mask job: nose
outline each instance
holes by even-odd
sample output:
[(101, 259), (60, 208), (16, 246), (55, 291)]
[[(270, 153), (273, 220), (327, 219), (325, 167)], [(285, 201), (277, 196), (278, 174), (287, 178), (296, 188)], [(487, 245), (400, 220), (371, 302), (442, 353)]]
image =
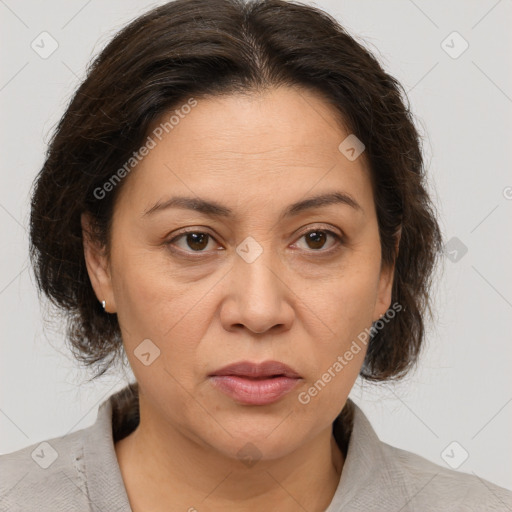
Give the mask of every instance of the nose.
[(245, 327), (252, 333), (261, 334), (271, 331), (275, 333), (289, 329), (293, 321), (294, 313), (292, 302), (294, 295), (289, 286), (285, 281), (284, 271), (276, 254), (272, 252), (270, 248), (264, 248), (260, 243), (260, 254), (254, 259), (245, 257), (243, 252), (235, 255), (232, 270), (229, 275), (229, 281), (227, 285), (228, 295), (223, 302), (221, 310), (221, 321), (226, 330), (231, 331)]

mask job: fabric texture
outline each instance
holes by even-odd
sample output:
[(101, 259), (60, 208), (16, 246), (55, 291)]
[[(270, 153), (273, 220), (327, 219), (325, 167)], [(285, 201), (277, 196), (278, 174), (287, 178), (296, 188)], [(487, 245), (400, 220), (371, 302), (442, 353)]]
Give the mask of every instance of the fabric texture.
[[(100, 403), (96, 421), (90, 427), (0, 456), (0, 512), (132, 512), (115, 453), (114, 443), (135, 429), (139, 421), (137, 396), (132, 384)], [(475, 475), (455, 471), (433, 463), (418, 455), (381, 442), (363, 412), (352, 400), (348, 399), (344, 408), (333, 424), (333, 435), (346, 457), (338, 487), (326, 512), (389, 512), (436, 511), (478, 512), (487, 511), (512, 512), (512, 492)]]

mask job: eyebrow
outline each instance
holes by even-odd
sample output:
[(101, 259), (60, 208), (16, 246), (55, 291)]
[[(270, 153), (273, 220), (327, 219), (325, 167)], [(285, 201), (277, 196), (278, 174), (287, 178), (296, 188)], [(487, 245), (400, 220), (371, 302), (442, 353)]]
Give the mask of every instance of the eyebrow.
[[(232, 218), (235, 216), (233, 211), (229, 208), (215, 201), (210, 201), (199, 198), (179, 196), (175, 196), (163, 201), (159, 201), (143, 213), (143, 217), (154, 213), (172, 208), (186, 209), (195, 211), (212, 217), (227, 218)], [(344, 205), (348, 206), (360, 213), (364, 214), (364, 210), (360, 205), (349, 193), (338, 191), (314, 196), (289, 205), (280, 215), (280, 220), (295, 216), (307, 210), (324, 207), (335, 204)]]

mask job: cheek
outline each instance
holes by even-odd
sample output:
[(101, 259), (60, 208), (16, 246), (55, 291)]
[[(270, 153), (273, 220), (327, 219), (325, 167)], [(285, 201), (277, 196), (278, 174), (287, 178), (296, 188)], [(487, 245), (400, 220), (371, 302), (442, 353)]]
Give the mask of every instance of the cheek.
[(301, 404), (311, 404), (311, 408), (318, 408), (335, 415), (349, 393), (359, 373), (367, 351), (373, 312), (377, 294), (378, 270), (374, 264), (367, 263), (336, 276), (324, 286), (317, 286), (314, 296), (310, 292), (304, 300), (306, 306), (304, 314), (308, 311), (310, 330), (309, 335), (315, 342), (311, 347), (312, 353), (308, 359), (312, 362), (312, 371), (308, 376), (306, 386), (299, 391), (305, 393), (298, 397)]
[(367, 351), (375, 296), (375, 280), (367, 278), (367, 274), (354, 275), (333, 282), (329, 293), (319, 293), (316, 302), (312, 299), (309, 303), (310, 309), (317, 311), (321, 322), (309, 312), (311, 330), (309, 338), (315, 341), (309, 347), (310, 353), (307, 359), (311, 362), (309, 373), (303, 387), (298, 391), (297, 400), (311, 415), (320, 414), (328, 416), (332, 421), (336, 417), (347, 398), (359, 374)]
[(302, 298), (303, 302), (311, 308), (322, 321), (320, 325), (321, 331), (338, 340), (338, 344), (345, 343), (358, 335), (361, 330), (371, 325), (374, 308), (378, 295), (378, 265), (369, 262), (362, 264), (347, 266), (340, 272), (321, 285), (317, 285), (314, 290)]
[(301, 388), (298, 392), (296, 398), (299, 416), (303, 417), (306, 415), (311, 418), (322, 418), (322, 422), (332, 422), (340, 412), (347, 399), (360, 371), (364, 358), (365, 351), (364, 346), (358, 354), (352, 355), (353, 359), (348, 361), (343, 358), (343, 353), (334, 355), (327, 365), (318, 373), (318, 377)]
[[(183, 384), (192, 383), (194, 375), (201, 363), (197, 358), (197, 345), (203, 337), (208, 324), (211, 305), (207, 292), (215, 284), (215, 280), (193, 285), (184, 283), (176, 275), (163, 265), (159, 256), (144, 251), (131, 253), (125, 250), (123, 255), (120, 250), (114, 266), (113, 281), (119, 321), (126, 353), (137, 378), (147, 381), (149, 375), (151, 380), (155, 378), (155, 370), (162, 374), (158, 380), (170, 378), (173, 374)], [(146, 369), (136, 357), (140, 344), (148, 338), (157, 348), (158, 357), (149, 367), (152, 371), (146, 375)]]
[(135, 246), (119, 246), (117, 250), (113, 255), (113, 273), (112, 278), (119, 320), (122, 325), (139, 335), (147, 337), (151, 335), (160, 337), (181, 320), (194, 305), (194, 288), (183, 284), (174, 270), (165, 264), (165, 255), (162, 248), (157, 251)]

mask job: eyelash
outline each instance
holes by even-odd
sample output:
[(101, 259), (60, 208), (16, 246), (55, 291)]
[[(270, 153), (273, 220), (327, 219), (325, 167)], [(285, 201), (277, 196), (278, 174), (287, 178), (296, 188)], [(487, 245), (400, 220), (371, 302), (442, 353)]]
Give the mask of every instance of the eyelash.
[[(176, 241), (190, 233), (207, 235), (211, 239), (215, 240), (215, 237), (209, 233), (201, 231), (196, 228), (192, 228), (181, 232), (166, 243), (165, 244), (170, 247), (173, 252), (177, 252), (181, 254), (185, 254), (190, 257), (194, 258), (198, 257), (202, 257), (203, 254), (207, 254), (207, 251), (188, 251), (178, 248), (172, 247)], [(310, 228), (309, 230), (301, 234), (298, 240), (299, 240), (313, 232), (321, 232), (331, 236), (336, 240), (336, 244), (331, 249), (323, 250), (322, 249), (316, 250), (310, 250), (305, 252), (312, 253), (318, 253), (322, 255), (329, 255), (340, 249), (344, 241), (344, 237), (331, 230), (323, 228)], [(196, 254), (198, 256), (189, 256)]]

